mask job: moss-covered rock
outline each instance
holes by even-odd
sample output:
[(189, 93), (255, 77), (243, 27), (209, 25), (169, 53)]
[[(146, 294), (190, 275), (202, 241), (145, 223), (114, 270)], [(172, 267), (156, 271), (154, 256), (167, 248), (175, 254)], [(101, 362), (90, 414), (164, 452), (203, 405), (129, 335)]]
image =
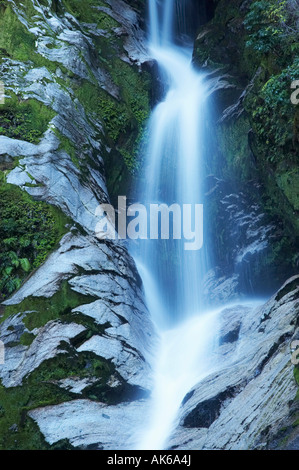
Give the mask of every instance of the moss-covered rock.
[[(111, 405), (133, 400), (145, 381), (142, 375), (146, 368), (144, 356), (132, 339), (147, 331), (146, 309), (142, 302), (139, 280), (126, 250), (96, 239), (93, 235), (96, 222), (95, 209), (100, 202), (108, 202), (103, 160), (104, 158), (110, 195), (118, 195), (121, 185), (126, 195), (133, 174), (138, 168), (137, 149), (149, 111), (150, 75), (142, 69), (141, 60), (134, 58), (135, 31), (143, 37), (138, 25), (138, 10), (145, 7), (145, 1), (136, 1), (127, 6), (136, 19), (133, 24), (126, 20), (126, 4), (96, 0), (84, 2), (78, 0), (0, 1), (0, 78), (5, 84), (5, 103), (0, 105), (0, 138), (3, 142), (0, 164), (0, 300), (7, 301), (0, 308), (0, 334), (5, 346), (5, 364), (0, 366), (0, 449), (71, 449), (71, 445), (65, 440), (50, 446), (44, 439), (37, 426), (27, 415), (30, 410), (82, 398)], [(89, 342), (95, 336), (111, 344), (111, 358), (104, 347), (94, 352)], [(138, 325), (143, 322), (138, 334), (126, 333), (136, 326), (130, 324), (131, 314)], [(71, 280), (79, 284), (71, 289)], [(117, 343), (118, 353), (113, 352)], [(118, 361), (121, 354), (126, 358)]]
[(0, 288), (0, 299), (3, 301), (17, 289), (31, 272), (39, 267), (57, 244), (61, 237), (67, 230), (65, 226), (69, 220), (60, 210), (43, 202), (34, 201), (26, 192), (13, 185), (2, 182), (0, 185), (0, 271), (1, 275)]
[(34, 143), (37, 143), (41, 138), (48, 127), (49, 123), (55, 114), (52, 110), (36, 100), (23, 100), (12, 94), (9, 98), (6, 92), (6, 99), (4, 104), (0, 108), (0, 134), (9, 137)]
[(223, 87), (219, 87), (215, 96), (216, 109), (220, 116), (216, 132), (219, 151), (215, 153), (211, 170), (216, 176), (230, 180), (242, 190), (242, 185), (251, 180), (261, 183), (263, 188), (260, 199), (267, 214), (281, 230), (281, 238), (273, 241), (272, 255), (262, 261), (271, 268), (283, 270), (281, 252), (287, 260), (290, 269), (288, 275), (295, 271), (298, 264), (296, 253), (297, 238), (299, 234), (298, 217), (298, 118), (299, 106), (291, 103), (291, 82), (299, 78), (298, 49), (298, 38), (296, 33), (298, 26), (298, 12), (293, 1), (273, 0), (269, 1), (257, 0), (250, 2), (239, 0), (221, 1), (217, 2), (214, 18), (199, 30), (194, 49), (194, 63), (211, 73), (220, 75), (225, 83)]

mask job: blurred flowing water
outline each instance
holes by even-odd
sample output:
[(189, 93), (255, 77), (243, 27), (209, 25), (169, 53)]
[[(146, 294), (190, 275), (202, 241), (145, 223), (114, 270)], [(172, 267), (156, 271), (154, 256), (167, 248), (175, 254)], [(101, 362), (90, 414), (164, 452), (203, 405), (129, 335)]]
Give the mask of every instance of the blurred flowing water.
[[(207, 312), (202, 300), (203, 277), (208, 268), (209, 240), (204, 240), (203, 248), (196, 250), (186, 250), (185, 240), (151, 240), (147, 239), (138, 241), (138, 249), (133, 254), (143, 281), (148, 307), (160, 335), (160, 347), (157, 351), (153, 362), (154, 382), (149, 416), (138, 436), (136, 445), (137, 449), (164, 449), (172, 430), (181, 402), (188, 391), (210, 370), (212, 352), (215, 344), (218, 311)], [(149, 0), (149, 17), (150, 21), (149, 48), (152, 56), (158, 63), (165, 90), (164, 98), (154, 109), (148, 125), (148, 145), (144, 153), (144, 179), (138, 193), (140, 202), (146, 206), (150, 204), (178, 204), (181, 208), (188, 204), (195, 209), (195, 204), (203, 204), (203, 185), (204, 175), (203, 154), (208, 90), (204, 81), (204, 75), (195, 71), (192, 65), (192, 47), (176, 43), (175, 39), (181, 24), (182, 34), (186, 36), (186, 20), (191, 1), (176, 2), (172, 0)], [(191, 223), (195, 224), (194, 214)]]

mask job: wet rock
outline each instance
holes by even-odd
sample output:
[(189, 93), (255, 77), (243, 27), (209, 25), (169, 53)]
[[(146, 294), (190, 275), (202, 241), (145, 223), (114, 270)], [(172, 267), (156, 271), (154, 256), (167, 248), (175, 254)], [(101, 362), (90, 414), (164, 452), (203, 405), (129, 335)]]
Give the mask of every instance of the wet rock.
[[(283, 257), (283, 233), (281, 224), (269, 217), (263, 208), (262, 199), (263, 188), (256, 180), (242, 186), (234, 185), (228, 181), (209, 175), (205, 180), (207, 212), (214, 214), (210, 219), (207, 238), (211, 240), (215, 267), (208, 272), (204, 281), (205, 296), (215, 303), (230, 301), (242, 295), (271, 295), (285, 280), (289, 276), (294, 274), (292, 267)], [(272, 261), (276, 256), (280, 256), (281, 270), (277, 270)]]
[[(185, 449), (215, 449), (238, 450), (267, 448), (274, 444), (274, 438), (287, 420), (293, 423), (296, 418), (294, 411), (295, 399), (298, 388), (293, 373), (294, 366), (291, 362), (290, 343), (298, 335), (299, 295), (299, 276), (289, 279), (278, 293), (262, 306), (249, 306), (240, 314), (240, 307), (235, 308), (235, 321), (241, 323), (239, 335), (235, 348), (224, 356), (220, 346), (219, 356), (215, 358), (215, 370), (193, 389), (193, 393), (181, 408), (178, 426), (170, 442), (170, 447)], [(295, 445), (297, 436), (294, 428), (289, 441), (291, 447)], [(264, 327), (262, 331), (258, 328), (262, 319), (264, 319)], [(190, 425), (197, 428), (192, 430), (185, 429)], [(270, 313), (265, 321), (265, 312)], [(233, 316), (234, 307), (229, 312)], [(226, 317), (223, 311), (223, 322)], [(199, 429), (206, 425), (207, 429)]]
[(18, 345), (14, 347), (6, 347), (5, 354), (5, 363), (1, 366), (0, 375), (2, 380), (2, 384), (6, 387), (13, 387), (20, 386), (24, 377), (28, 375), (38, 368), (43, 362), (60, 354), (68, 353), (65, 347), (61, 347), (62, 344), (68, 344), (70, 340), (74, 338), (86, 329), (82, 326), (74, 323), (68, 324), (63, 324), (60, 322), (49, 322), (46, 326), (40, 329), (36, 337), (29, 347)]
[[(1, 307), (1, 315), (6, 314), (0, 326), (0, 337), (5, 345), (5, 364), (0, 367), (2, 386), (9, 388), (25, 386), (31, 398), (31, 375), (37, 376), (41, 367), (53, 367), (56, 361), (69, 366), (63, 378), (57, 377), (55, 370), (49, 373), (50, 379), (46, 382), (55, 388), (53, 404), (45, 420), (49, 426), (61, 430), (61, 435), (78, 447), (112, 448), (118, 442), (124, 442), (126, 436), (142, 418), (141, 405), (136, 402), (136, 392), (147, 393), (151, 385), (152, 375), (150, 364), (151, 352), (156, 340), (156, 333), (145, 304), (142, 283), (134, 263), (125, 246), (109, 240), (98, 240), (95, 233), (98, 218), (95, 214), (100, 203), (109, 203), (104, 164), (104, 157), (113, 143), (107, 136), (99, 115), (90, 110), (83, 99), (78, 97), (80, 87), (85, 85), (88, 92), (98, 87), (107, 100), (122, 100), (119, 87), (106, 64), (99, 45), (101, 39), (109, 40), (112, 31), (117, 47), (112, 51), (116, 58), (132, 66), (137, 75), (144, 62), (149, 60), (144, 41), (145, 37), (138, 10), (119, 0), (108, 0), (105, 6), (98, 5), (99, 16), (107, 14), (108, 24), (117, 24), (111, 32), (100, 28), (94, 23), (83, 23), (66, 10), (68, 6), (58, 5), (57, 10), (33, 1), (28, 15), (27, 5), (11, 3), (11, 14), (16, 16), (34, 40), (34, 57), (38, 56), (38, 62), (29, 60), (23, 62), (8, 56), (1, 61), (0, 72), (7, 91), (26, 101), (32, 100), (52, 110), (54, 116), (38, 143), (29, 142), (26, 136), (16, 139), (0, 135), (0, 162), (11, 171), (5, 175), (7, 182), (18, 186), (37, 200), (42, 200), (57, 207), (71, 219), (67, 233), (53, 252), (46, 260)], [(85, 397), (89, 390), (93, 400), (125, 401), (123, 406), (111, 406), (87, 400), (76, 400), (56, 414), (55, 401), (71, 394)], [(42, 423), (44, 415), (41, 409), (33, 415), (48, 439), (48, 432)], [(59, 433), (54, 436), (49, 430), (49, 443), (60, 441)], [(25, 420), (27, 410), (20, 409), (20, 413)], [(31, 320), (35, 326), (31, 330), (28, 324)], [(27, 342), (22, 340), (23, 334), (27, 334)], [(77, 370), (83, 363), (84, 371)]]
[(82, 394), (83, 391), (88, 387), (97, 382), (98, 379), (94, 377), (89, 377), (81, 379), (80, 377), (71, 377), (64, 379), (57, 382), (58, 386), (76, 394)]
[(97, 403), (87, 400), (75, 400), (59, 405), (46, 407), (37, 409), (29, 412), (30, 417), (36, 421), (48, 443), (52, 444), (62, 439), (68, 439), (71, 444), (76, 448), (86, 448), (86, 446), (96, 445), (96, 448), (108, 450), (126, 449), (127, 451), (134, 443), (134, 432), (132, 432), (132, 422), (136, 430), (142, 423), (145, 406), (144, 402), (140, 401), (113, 406), (108, 406), (102, 403)]

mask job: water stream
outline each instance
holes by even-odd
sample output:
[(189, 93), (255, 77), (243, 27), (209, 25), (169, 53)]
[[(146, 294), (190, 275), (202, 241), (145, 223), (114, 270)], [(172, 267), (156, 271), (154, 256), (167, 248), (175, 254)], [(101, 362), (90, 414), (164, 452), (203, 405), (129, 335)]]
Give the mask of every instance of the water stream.
[[(136, 447), (140, 449), (164, 449), (172, 431), (179, 408), (185, 395), (211, 368), (211, 354), (215, 344), (218, 311), (208, 311), (202, 300), (202, 279), (208, 268), (209, 258), (208, 240), (204, 240), (203, 248), (196, 250), (187, 250), (183, 239), (171, 240), (146, 240), (138, 243), (138, 251), (133, 253), (143, 281), (149, 309), (159, 332), (161, 341), (153, 364), (154, 376), (154, 385), (150, 406), (150, 414), (138, 436)], [(194, 70), (191, 63), (192, 49), (175, 43), (174, 31), (179, 23), (186, 24), (182, 19), (192, 3), (187, 0), (180, 3), (180, 22), (176, 17), (176, 2), (172, 0), (149, 0), (149, 15), (150, 23), (149, 46), (152, 57), (157, 61), (165, 87), (164, 99), (154, 108), (148, 127), (149, 143), (144, 155), (144, 179), (139, 191), (139, 201), (146, 206), (153, 203), (170, 205), (177, 204), (182, 208), (187, 205), (203, 204), (203, 190), (202, 185), (204, 178), (203, 151), (205, 143), (205, 130), (207, 98), (208, 94), (203, 75)]]

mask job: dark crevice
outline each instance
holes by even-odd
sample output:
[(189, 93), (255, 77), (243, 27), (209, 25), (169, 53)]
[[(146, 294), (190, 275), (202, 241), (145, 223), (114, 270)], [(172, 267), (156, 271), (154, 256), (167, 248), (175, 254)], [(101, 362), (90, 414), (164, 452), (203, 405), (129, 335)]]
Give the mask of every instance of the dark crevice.
[(279, 338), (277, 342), (273, 344), (268, 353), (256, 370), (255, 372), (255, 376), (260, 375), (260, 374), (265, 366), (273, 356), (276, 352), (281, 344), (283, 344), (288, 337), (292, 336), (292, 333), (290, 332), (288, 333), (286, 333)]
[(236, 342), (239, 338), (240, 328), (241, 328), (241, 324), (239, 324), (236, 328), (230, 331), (225, 335), (222, 336), (219, 340), (219, 344), (222, 345), (228, 343), (232, 343)]
[(294, 291), (294, 297), (296, 293), (295, 291), (299, 286), (299, 276), (295, 276), (297, 277), (292, 281), (288, 283), (280, 290), (279, 291), (276, 296), (275, 299), (277, 302), (279, 301), (285, 296), (291, 292)]
[(237, 387), (231, 387), (226, 390), (211, 398), (198, 403), (196, 407), (190, 412), (184, 420), (183, 426), (189, 428), (209, 428), (214, 421), (220, 416), (220, 412), (223, 405), (225, 401), (234, 397), (238, 391)]

